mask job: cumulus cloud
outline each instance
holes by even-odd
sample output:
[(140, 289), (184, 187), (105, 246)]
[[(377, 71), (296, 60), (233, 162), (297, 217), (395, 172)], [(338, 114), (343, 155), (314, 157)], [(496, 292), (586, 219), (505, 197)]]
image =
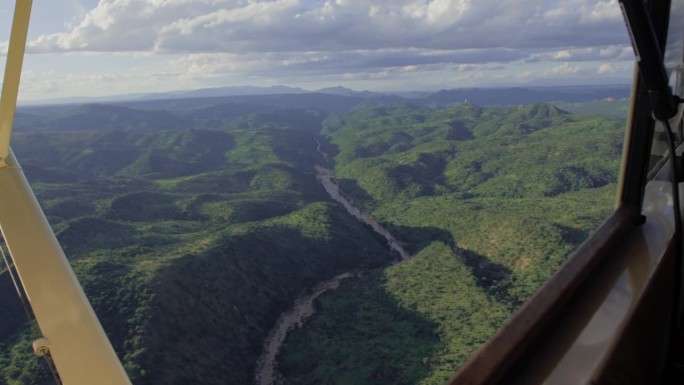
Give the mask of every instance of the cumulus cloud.
[(605, 62), (600, 65), (597, 70), (596, 73), (600, 75), (609, 75), (629, 73), (633, 70), (633, 64)]
[[(577, 63), (595, 62), (592, 73), (604, 74), (598, 67), (604, 62), (616, 69), (623, 68), (614, 63), (632, 60), (632, 53), (616, 0), (265, 0), (100, 0), (95, 7), (80, 14), (79, 19), (60, 32), (41, 35), (28, 42), (28, 53), (146, 55), (169, 57), (162, 70), (201, 84), (220, 84), (228, 79), (306, 79), (314, 76), (330, 79), (379, 79), (417, 77), (422, 73), (451, 71), (443, 81), (475, 81), (496, 70), (504, 80), (508, 66), (515, 62), (529, 65), (552, 62), (538, 71), (515, 71), (520, 79), (578, 75)], [(102, 84), (107, 79), (88, 79)]]
[(30, 51), (39, 52), (62, 51), (146, 51), (169, 52), (293, 52), (317, 50), (351, 50), (389, 48), (462, 49), (485, 48), (545, 48), (557, 46), (584, 47), (599, 44), (624, 44), (625, 38), (617, 3), (613, 1), (576, 0), (558, 3), (540, 0), (372, 0), (367, 2), (344, 0), (306, 1), (300, 0), (100, 0), (97, 6), (88, 12), (80, 23), (68, 31), (40, 36), (29, 44)]
[(614, 69), (611, 63), (604, 63), (598, 68), (597, 73), (599, 74), (603, 74), (610, 73), (614, 72)]
[(220, 77), (232, 74), (240, 74), (267, 78), (276, 75), (283, 77), (322, 77), (340, 74), (349, 79), (354, 74), (354, 78), (364, 77), (372, 73), (376, 79), (383, 74), (392, 74), (399, 76), (404, 73), (448, 70), (462, 72), (480, 68), (480, 63), (487, 63), (500, 60), (513, 61), (524, 58), (524, 54), (511, 50), (466, 50), (454, 51), (410, 49), (405, 50), (395, 49), (379, 50), (336, 51), (324, 52), (303, 52), (293, 55), (283, 52), (237, 54), (233, 53), (197, 53), (185, 55), (171, 62), (173, 69), (182, 73), (189, 79)]
[(623, 45), (609, 45), (607, 46), (588, 47), (576, 48), (570, 48), (559, 50), (534, 54), (530, 57), (529, 61), (533, 62), (538, 61), (604, 61), (609, 60), (618, 61), (633, 60), (634, 54), (631, 46)]
[(27, 96), (32, 99), (36, 94), (43, 98), (62, 95), (67, 90), (75, 87), (84, 89), (88, 87), (96, 86), (101, 89), (111, 89), (115, 92), (121, 92), (122, 88), (117, 88), (117, 85), (121, 84), (128, 79), (123, 76), (111, 74), (103, 74), (95, 75), (91, 74), (75, 75), (68, 75), (60, 74), (55, 71), (42, 72), (27, 70), (22, 73), (22, 82), (20, 88), (20, 95), (24, 97)]
[(579, 67), (570, 65), (570, 64), (566, 62), (560, 65), (556, 66), (549, 70), (544, 73), (545, 76), (552, 75), (564, 75), (575, 74), (579, 71)]

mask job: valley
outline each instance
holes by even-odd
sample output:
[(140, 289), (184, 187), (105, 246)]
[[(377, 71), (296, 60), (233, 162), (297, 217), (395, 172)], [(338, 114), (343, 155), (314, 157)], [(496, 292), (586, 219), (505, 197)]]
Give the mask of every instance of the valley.
[[(251, 384), (259, 367), (274, 367), (286, 384), (441, 384), (527, 299), (612, 209), (621, 152), (623, 122), (618, 118), (572, 114), (545, 102), (523, 106), (481, 107), (469, 103), (444, 106), (424, 106), (333, 95), (318, 97), (304, 94), (293, 97), (274, 96), (167, 100), (136, 104), (30, 108), (18, 113), (13, 148), (85, 290), (134, 384)], [(50, 384), (49, 372), (32, 356), (28, 342), (32, 339), (5, 274), (0, 276), (0, 294), (9, 301), (0, 311), (0, 384)], [(260, 360), (266, 339), (275, 343), (266, 347), (270, 358)], [(306, 326), (291, 328), (307, 319)]]
[[(362, 276), (366, 271), (355, 270), (341, 274), (329, 280), (316, 284), (310, 294), (306, 294), (296, 299), (292, 308), (279, 317), (275, 327), (271, 330), (264, 344), (264, 350), (257, 364), (256, 382), (260, 385), (273, 385), (280, 376), (276, 370), (278, 364), (276, 358), (289, 333), (296, 329), (304, 326), (308, 319), (315, 315), (314, 302), (319, 296), (329, 291), (337, 289), (345, 280)], [(350, 214), (361, 222), (371, 227), (373, 231), (381, 235), (388, 243), (388, 248), (399, 255), (390, 265), (410, 259), (410, 255), (401, 245), (399, 241), (383, 227), (348, 201), (340, 192), (339, 187), (332, 181), (333, 177), (332, 171), (317, 165), (315, 167), (317, 173), (316, 177), (321, 183), (332, 199), (340, 203)], [(320, 150), (320, 143), (317, 139), (317, 149), (327, 162), (328, 155)]]

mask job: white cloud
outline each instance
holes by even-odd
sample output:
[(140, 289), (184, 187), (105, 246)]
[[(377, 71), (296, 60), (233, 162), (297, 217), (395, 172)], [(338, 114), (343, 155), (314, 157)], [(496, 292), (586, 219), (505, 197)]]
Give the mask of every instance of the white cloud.
[(555, 51), (545, 52), (532, 55), (530, 61), (560, 61), (564, 62), (571, 61), (604, 61), (608, 60), (621, 61), (634, 59), (633, 51), (630, 45), (625, 44), (623, 45), (612, 45), (591, 47), (571, 48), (563, 49)]
[(126, 91), (121, 85), (127, 84), (131, 77), (117, 74), (84, 74), (80, 75), (74, 74), (59, 74), (55, 71), (39, 72), (29, 70), (22, 73), (22, 81), (20, 89), (20, 97), (23, 99), (33, 99), (37, 97), (43, 99), (54, 97), (63, 96), (65, 91), (72, 89), (78, 89), (85, 90), (95, 87), (105, 93), (125, 93)]
[(584, 2), (580, 8), (580, 12), (581, 16), (580, 20), (585, 23), (601, 23), (607, 21), (621, 20), (621, 13), (615, 1), (607, 1), (603, 0), (596, 2)]
[(632, 72), (633, 68), (633, 63), (625, 63), (623, 62), (619, 63), (609, 62), (605, 62), (600, 65), (596, 71), (597, 74), (602, 75), (615, 75), (628, 74)]
[(537, 74), (533, 71), (526, 70), (524, 71), (518, 72), (515, 76), (516, 78), (521, 79), (526, 79), (524, 80), (530, 79), (536, 76)]
[[(616, 1), (573, 0), (557, 4), (543, 0), (400, 0), (342, 1), (258, 0), (101, 0), (96, 7), (88, 12), (80, 23), (69, 31), (39, 36), (30, 43), (30, 49), (37, 52), (78, 50), (87, 51), (137, 51), (142, 50), (166, 52), (262, 52), (283, 51), (396, 48), (416, 47), (438, 49), (542, 47), (557, 46), (593, 46), (595, 40), (616, 44), (625, 42), (624, 34), (594, 33), (607, 27), (621, 26)], [(551, 42), (549, 35), (558, 38)]]
[(614, 72), (614, 69), (611, 63), (604, 63), (598, 68), (597, 73), (600, 74), (605, 74)]
[(556, 66), (549, 70), (544, 73), (544, 76), (554, 75), (564, 75), (575, 74), (579, 71), (579, 67), (570, 65), (570, 64), (566, 62), (560, 65)]
[(460, 64), (456, 66), (456, 69), (460, 72), (471, 71), (475, 70), (479, 68), (479, 66), (474, 64)]
[[(144, 70), (149, 75), (136, 77), (136, 82), (164, 79), (168, 83), (195, 86), (234, 84), (248, 79), (253, 82), (308, 82), (310, 78), (379, 81), (383, 79), (415, 79), (427, 76), (439, 77), (444, 81), (484, 81), (517, 76), (526, 79), (578, 76), (590, 72), (595, 75), (601, 63), (613, 63), (614, 70), (620, 72), (618, 64), (631, 59), (632, 54), (616, 0), (323, 0), (99, 0), (96, 6), (85, 13), (63, 31), (40, 35), (29, 43), (28, 52), (49, 55), (51, 60), (57, 55), (109, 55), (138, 56), (150, 63), (149, 57), (166, 58), (152, 61), (161, 67), (149, 67)], [(548, 63), (532, 71), (519, 69), (536, 63)], [(170, 82), (161, 73), (176, 74), (178, 83)], [(593, 63), (590, 71), (582, 72), (580, 63)], [(105, 84), (105, 79), (88, 79), (96, 84)], [(125, 73), (125, 69), (108, 71), (114, 73)], [(78, 76), (69, 81), (81, 82)], [(129, 77), (119, 82), (134, 81)]]

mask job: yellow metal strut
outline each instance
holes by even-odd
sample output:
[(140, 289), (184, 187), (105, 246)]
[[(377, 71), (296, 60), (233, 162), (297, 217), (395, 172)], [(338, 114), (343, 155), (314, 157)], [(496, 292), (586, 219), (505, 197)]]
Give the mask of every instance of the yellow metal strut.
[(124, 370), (72, 270), (27, 181), (9, 146), (15, 110), (32, 3), (32, 0), (17, 0), (0, 102), (0, 230), (12, 257), (43, 337), (35, 341), (34, 348), (37, 354), (50, 353), (61, 379), (65, 385), (122, 385), (131, 384)]

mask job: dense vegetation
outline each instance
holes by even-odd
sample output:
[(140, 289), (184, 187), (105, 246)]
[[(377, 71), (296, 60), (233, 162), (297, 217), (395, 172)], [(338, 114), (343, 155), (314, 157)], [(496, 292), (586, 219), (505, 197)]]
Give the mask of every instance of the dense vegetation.
[(443, 384), (522, 302), (529, 298), (566, 257), (611, 210), (621, 150), (621, 122), (592, 116), (573, 115), (546, 103), (507, 108), (483, 108), (466, 104), (439, 110), (398, 105), (365, 108), (325, 120), (323, 132), (336, 150), (335, 173), (351, 198), (390, 228), (415, 254), (413, 260), (373, 273), (321, 298), (319, 315), (305, 329), (294, 333), (284, 351), (280, 367), (292, 384)]
[[(135, 384), (202, 384), (250, 383), (263, 340), (280, 313), (290, 305), (294, 298), (316, 283), (350, 269), (383, 266), (391, 257), (383, 240), (332, 203), (314, 177), (313, 163), (320, 162), (312, 130), (321, 129), (317, 112), (282, 110), (242, 116), (223, 122), (221, 130), (170, 126), (136, 126), (43, 130), (16, 133), (13, 145), (60, 241)], [(14, 305), (0, 333), (4, 346), (0, 355), (0, 383), (15, 384), (51, 383), (49, 375), (39, 368), (29, 349), (30, 334), (23, 329), (22, 314)], [(3, 298), (16, 298), (3, 275)], [(119, 113), (119, 109), (98, 108), (79, 108), (80, 112), (106, 111)]]
[[(321, 297), (318, 314), (304, 330), (294, 333), (281, 358), (281, 370), (292, 384), (441, 383), (558, 267), (567, 254), (610, 211), (621, 146), (621, 123), (610, 119), (569, 114), (549, 104), (485, 109), (467, 103), (443, 109), (373, 102), (362, 108), (347, 98), (305, 96), (151, 102), (142, 107), (97, 105), (26, 110), (19, 116), (13, 147), (112, 342), (135, 384), (250, 384), (265, 335), (292, 300), (318, 282), (350, 269), (365, 268), (368, 273)], [(48, 384), (52, 380), (30, 351), (31, 336), (6, 273), (0, 276), (0, 319), (0, 384)], [(412, 260), (384, 269), (391, 257), (385, 241), (334, 203), (316, 180), (313, 165), (326, 163), (316, 148), (316, 137), (332, 157), (340, 186), (347, 195), (395, 233), (416, 256)]]

